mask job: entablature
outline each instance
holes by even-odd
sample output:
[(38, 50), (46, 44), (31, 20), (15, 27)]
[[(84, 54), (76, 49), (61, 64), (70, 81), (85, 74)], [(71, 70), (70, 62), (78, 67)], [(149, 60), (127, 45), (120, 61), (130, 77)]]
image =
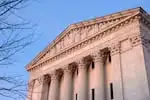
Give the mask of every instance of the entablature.
[[(55, 41), (50, 44), (37, 58), (27, 66), (27, 71), (32, 70), (36, 68), (41, 67), (47, 64), (55, 61), (75, 51), (80, 49), (85, 46), (95, 41), (103, 38), (113, 32), (118, 30), (119, 28), (124, 26), (128, 24), (134, 22), (132, 21), (143, 19), (143, 17), (141, 15), (145, 14), (144, 16), (148, 16), (147, 13), (146, 13), (142, 11), (142, 14), (140, 10), (134, 9), (135, 10), (121, 12), (104, 17), (95, 19), (95, 21), (89, 21), (81, 22), (76, 24), (70, 25), (70, 27), (65, 30), (61, 35), (57, 37)], [(75, 36), (76, 35), (80, 35), (80, 40), (76, 41)], [(71, 40), (67, 40), (67, 38), (65, 40), (65, 36), (68, 36), (68, 39), (72, 39)], [(81, 36), (85, 33), (86, 34), (86, 38), (84, 35), (84, 38)], [(145, 21), (149, 23), (150, 23), (149, 19)], [(67, 44), (64, 43), (64, 41), (62, 42), (64, 39)], [(120, 17), (118, 17), (119, 15), (120, 13)], [(101, 27), (99, 26), (100, 24), (101, 26)], [(64, 46), (65, 44), (66, 46), (66, 47)], [(87, 34), (89, 33), (90, 35)], [(80, 34), (82, 33), (82, 35)], [(45, 60), (44, 58), (45, 56)], [(121, 15), (122, 14), (124, 15)], [(81, 24), (83, 25), (80, 25)], [(81, 26), (83, 27), (80, 27)], [(73, 37), (75, 38), (72, 38)], [(51, 54), (52, 53), (54, 54)], [(145, 17), (144, 18), (145, 19)]]

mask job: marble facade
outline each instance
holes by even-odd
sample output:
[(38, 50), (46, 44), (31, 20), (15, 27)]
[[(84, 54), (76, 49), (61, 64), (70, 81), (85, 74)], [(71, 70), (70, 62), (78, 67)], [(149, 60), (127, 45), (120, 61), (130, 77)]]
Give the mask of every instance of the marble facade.
[(140, 7), (120, 12), (90, 20), (77, 23), (71, 25), (67, 28), (49, 45), (40, 53), (28, 64), (26, 68), (30, 75), (29, 84), (28, 96), (27, 100), (150, 100), (150, 60), (150, 15), (141, 8)]

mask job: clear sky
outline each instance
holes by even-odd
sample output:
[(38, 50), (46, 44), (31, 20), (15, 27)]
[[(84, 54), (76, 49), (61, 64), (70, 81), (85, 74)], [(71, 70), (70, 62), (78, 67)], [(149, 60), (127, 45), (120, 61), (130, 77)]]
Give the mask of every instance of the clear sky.
[[(27, 7), (17, 13), (21, 16), (32, 23), (37, 25), (35, 33), (37, 38), (37, 40), (31, 45), (22, 52), (17, 55), (15, 59), (18, 61), (12, 66), (3, 69), (7, 69), (5, 70), (1, 70), (3, 74), (15, 75), (13, 74), (19, 75), (23, 75), (23, 79), (27, 80), (28, 78), (28, 74), (25, 69), (25, 65), (26, 65), (42, 50), (61, 32), (70, 24), (74, 23), (79, 21), (86, 20), (97, 17), (102, 16), (116, 12), (123, 10), (125, 10), (131, 8), (139, 7), (139, 6), (143, 7), (146, 11), (150, 13), (150, 0), (30, 0), (32, 1), (27, 4)], [(1, 96), (0, 100), (2, 100)], [(8, 100), (10, 99), (6, 99), (4, 100)]]

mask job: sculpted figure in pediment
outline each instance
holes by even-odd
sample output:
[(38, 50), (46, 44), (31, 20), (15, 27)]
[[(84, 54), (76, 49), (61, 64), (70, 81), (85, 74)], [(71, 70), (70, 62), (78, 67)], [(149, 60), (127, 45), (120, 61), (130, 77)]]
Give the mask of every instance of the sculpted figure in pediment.
[(49, 55), (50, 56), (54, 55), (55, 51), (55, 50), (54, 46), (53, 48), (51, 48)]
[(68, 37), (68, 45), (71, 45), (74, 41), (73, 33), (71, 32), (69, 32)]
[(97, 33), (95, 32), (98, 32), (98, 25), (96, 24), (97, 25), (92, 25), (89, 29), (87, 33), (89, 37), (91, 34)]
[(84, 39), (87, 35), (90, 28), (91, 27), (84, 27), (86, 28), (82, 28), (81, 33), (81, 39)]
[(78, 29), (74, 31), (73, 30), (74, 37), (74, 41), (77, 42), (81, 40), (81, 31), (82, 30)]

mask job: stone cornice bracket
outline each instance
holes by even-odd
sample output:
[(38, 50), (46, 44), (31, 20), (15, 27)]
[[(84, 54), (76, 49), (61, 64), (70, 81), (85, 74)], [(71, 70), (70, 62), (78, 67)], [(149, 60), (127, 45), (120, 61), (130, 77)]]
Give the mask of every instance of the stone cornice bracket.
[(116, 54), (121, 53), (121, 43), (119, 42), (116, 43), (111, 45), (109, 49), (110, 49), (111, 55), (112, 56)]

